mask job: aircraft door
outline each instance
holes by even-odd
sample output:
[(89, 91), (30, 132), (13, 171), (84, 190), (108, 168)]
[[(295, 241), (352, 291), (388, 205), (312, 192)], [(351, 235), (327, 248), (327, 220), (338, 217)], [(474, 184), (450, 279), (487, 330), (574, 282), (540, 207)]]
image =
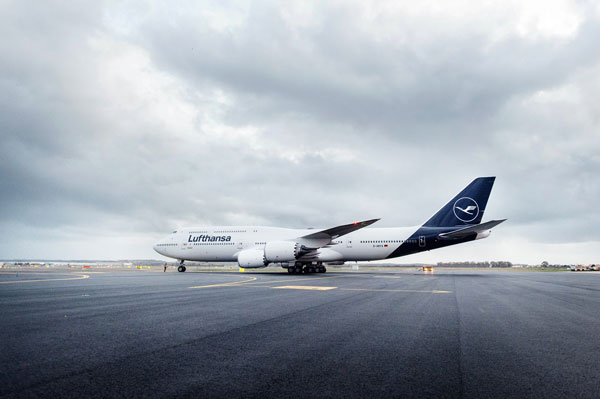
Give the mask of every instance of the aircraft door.
[(347, 242), (347, 248), (352, 248), (352, 242), (353, 241), (349, 240)]
[(419, 236), (419, 247), (425, 247), (426, 245), (426, 240), (425, 236)]
[(237, 246), (238, 249), (243, 249), (243, 242), (239, 242)]

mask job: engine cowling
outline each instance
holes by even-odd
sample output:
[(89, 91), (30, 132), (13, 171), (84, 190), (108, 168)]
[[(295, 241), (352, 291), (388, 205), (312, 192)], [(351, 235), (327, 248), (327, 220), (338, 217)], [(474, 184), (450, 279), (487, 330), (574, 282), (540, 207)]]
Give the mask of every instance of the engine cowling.
[(307, 248), (299, 243), (288, 241), (273, 241), (271, 242), (267, 242), (264, 248), (264, 257), (267, 262), (284, 262), (293, 261), (308, 252)]
[(266, 267), (268, 263), (265, 258), (263, 250), (255, 249), (250, 249), (239, 252), (237, 259), (239, 267), (244, 268), (259, 268)]

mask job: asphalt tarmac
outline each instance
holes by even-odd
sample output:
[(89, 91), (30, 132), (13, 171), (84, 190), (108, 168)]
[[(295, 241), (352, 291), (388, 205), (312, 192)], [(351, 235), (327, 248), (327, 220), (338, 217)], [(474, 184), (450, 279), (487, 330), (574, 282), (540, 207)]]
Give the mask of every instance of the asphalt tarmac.
[(600, 273), (537, 273), (498, 271), (437, 271), (427, 274), (413, 270), (395, 273), (371, 272), (296, 275), (265, 273), (218, 273), (102, 272), (0, 273), (0, 321), (1, 352), (0, 395), (4, 397), (376, 397), (554, 398), (598, 398), (600, 394)]

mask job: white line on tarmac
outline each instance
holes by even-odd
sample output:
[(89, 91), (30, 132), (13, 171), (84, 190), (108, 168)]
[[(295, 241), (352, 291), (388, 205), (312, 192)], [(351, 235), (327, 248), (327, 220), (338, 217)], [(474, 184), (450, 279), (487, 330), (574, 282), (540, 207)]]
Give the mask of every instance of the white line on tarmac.
[[(77, 277), (66, 278), (52, 279), (44, 279), (28, 280), (6, 281), (0, 282), (0, 284), (6, 284), (25, 283), (35, 282), (54, 281), (63, 281), (74, 280), (85, 279), (91, 277), (88, 275), (77, 275)], [(32, 273), (35, 274), (44, 274), (42, 273)]]
[(396, 292), (419, 293), (426, 293), (443, 294), (452, 293), (452, 291), (432, 290), (420, 290), (398, 289), (372, 289), (350, 288), (340, 288), (340, 290), (351, 291), (362, 291), (385, 292)]
[(263, 281), (254, 283), (244, 284), (245, 285), (250, 285), (255, 286), (259, 284), (278, 284), (282, 282), (293, 282), (310, 280), (313, 281), (325, 279), (339, 278), (352, 277), (350, 276), (341, 276), (337, 275), (335, 276), (320, 277), (300, 278), (296, 278), (281, 280), (275, 280)]
[(315, 286), (278, 286), (276, 287), (272, 287), (270, 288), (277, 289), (287, 289), (306, 290), (312, 290), (323, 291), (335, 289), (338, 287)]
[(235, 282), (224, 283), (208, 285), (196, 286), (187, 287), (190, 289), (206, 288), (213, 287), (233, 286), (242, 285), (246, 285), (242, 283), (245, 283), (253, 281), (254, 281), (258, 278), (254, 277), (253, 278), (246, 280)]

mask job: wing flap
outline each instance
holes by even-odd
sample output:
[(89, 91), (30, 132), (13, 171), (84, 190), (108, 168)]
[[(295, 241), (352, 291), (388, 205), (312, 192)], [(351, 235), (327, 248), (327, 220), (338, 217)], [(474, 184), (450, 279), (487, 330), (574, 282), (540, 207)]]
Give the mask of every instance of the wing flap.
[(471, 234), (476, 233), (480, 233), (489, 230), (494, 227), (507, 220), (508, 219), (502, 219), (500, 220), (494, 220), (467, 227), (457, 230), (446, 233), (439, 234), (439, 237), (443, 239), (458, 239), (466, 237)]

